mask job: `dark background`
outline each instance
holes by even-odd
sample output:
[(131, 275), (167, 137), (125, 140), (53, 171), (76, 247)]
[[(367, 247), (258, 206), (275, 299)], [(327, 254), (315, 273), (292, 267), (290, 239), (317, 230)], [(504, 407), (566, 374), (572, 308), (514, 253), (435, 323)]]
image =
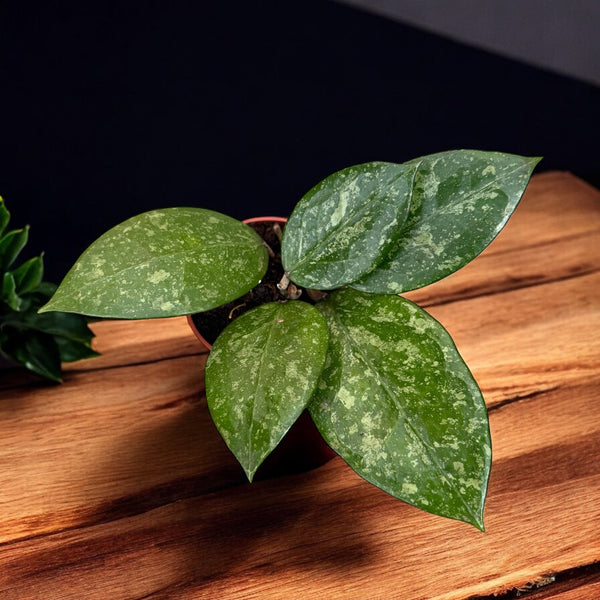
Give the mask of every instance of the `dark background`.
[(328, 0), (207, 3), (176, 1), (14, 3), (0, 7), (0, 191), (13, 215), (11, 226), (32, 225), (27, 257), (45, 249), (48, 279), (58, 281), (83, 249), (109, 227), (141, 211), (167, 206), (190, 205), (216, 209), (238, 218), (268, 214), (287, 216), (300, 197), (319, 180), (344, 166), (372, 160), (400, 162), (425, 154), (456, 148), (475, 148), (546, 157), (537, 170), (564, 169), (600, 186), (598, 151), (600, 89), (462, 45)]

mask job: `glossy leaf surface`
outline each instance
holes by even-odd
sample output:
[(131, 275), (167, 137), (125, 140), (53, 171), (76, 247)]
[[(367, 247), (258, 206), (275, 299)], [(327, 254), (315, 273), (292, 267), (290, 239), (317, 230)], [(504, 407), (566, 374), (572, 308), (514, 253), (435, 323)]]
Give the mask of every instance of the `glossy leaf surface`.
[(357, 289), (377, 293), (399, 293), (423, 287), (454, 272), (469, 262), (485, 249), (502, 229), (519, 202), (534, 168), (540, 159), (493, 152), (459, 150), (440, 153), (416, 159), (411, 163), (419, 166), (414, 180), (414, 190), (409, 214), (403, 230), (382, 262), (370, 273), (351, 285)]
[(446, 330), (422, 309), (399, 296), (366, 294), (350, 289), (332, 293), (328, 299), (317, 305), (330, 326), (330, 347), (325, 367), (308, 410), (326, 441), (359, 475), (394, 496), (430, 512), (464, 521), (483, 529), (483, 509), (491, 460), (491, 446), (486, 408), (480, 390)]
[(144, 213), (121, 223), (103, 235), (84, 252), (62, 282), (51, 300), (42, 310), (57, 310), (103, 317), (124, 318), (146, 318), (172, 316), (205, 311), (240, 297), (258, 283), (267, 269), (268, 254), (259, 236), (248, 226), (232, 218), (210, 210), (195, 208), (169, 208)]
[(318, 310), (305, 302), (292, 301), (287, 303), (268, 303), (247, 312), (232, 322), (215, 341), (208, 359), (205, 372), (207, 401), (213, 420), (226, 443), (241, 464), (250, 480), (262, 462), (276, 446), (305, 408), (313, 392), (324, 363), (328, 344), (327, 325)]
[(282, 246), (282, 262), (292, 281), (305, 287), (326, 290), (346, 285), (356, 280), (372, 269), (384, 256), (407, 217), (416, 166), (377, 162), (372, 162), (347, 168), (328, 177), (308, 192), (296, 206), (286, 225)]

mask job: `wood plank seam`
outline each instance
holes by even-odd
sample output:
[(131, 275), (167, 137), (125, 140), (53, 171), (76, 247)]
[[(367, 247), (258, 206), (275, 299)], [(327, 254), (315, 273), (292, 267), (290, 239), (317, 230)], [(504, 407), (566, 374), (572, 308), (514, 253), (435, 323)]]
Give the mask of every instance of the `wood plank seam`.
[(495, 411), (515, 403), (529, 400), (537, 398), (539, 396), (556, 391), (560, 389), (565, 389), (569, 387), (576, 387), (574, 386), (569, 386), (555, 385), (547, 388), (527, 393), (518, 394), (518, 393), (513, 396), (504, 399), (488, 407), (488, 413), (492, 413)]
[[(530, 581), (519, 584), (503, 593), (472, 596), (464, 600), (514, 600), (521, 598), (532, 600), (537, 600), (554, 597), (556, 593), (574, 589), (580, 585), (582, 578), (587, 582), (600, 582), (600, 560), (587, 564), (556, 572), (541, 573)], [(597, 600), (591, 597), (587, 600)]]
[(105, 370), (110, 370), (127, 368), (148, 365), (186, 358), (201, 356), (208, 353), (202, 351), (200, 346), (198, 352), (177, 354), (176, 356), (172, 356), (160, 357), (155, 359), (149, 360), (102, 366), (103, 367), (93, 368), (93, 358), (87, 360), (92, 361), (89, 368), (82, 368), (72, 372), (72, 373), (76, 375)]
[(506, 285), (501, 289), (495, 289), (488, 291), (481, 291), (472, 294), (466, 293), (459, 296), (450, 297), (437, 301), (433, 301), (417, 302), (423, 308), (446, 306), (458, 302), (501, 295), (515, 291), (528, 289), (576, 279), (600, 272), (600, 268), (588, 268), (572, 274), (560, 276), (555, 278), (550, 278), (539, 281), (522, 282), (518, 280), (511, 284)]

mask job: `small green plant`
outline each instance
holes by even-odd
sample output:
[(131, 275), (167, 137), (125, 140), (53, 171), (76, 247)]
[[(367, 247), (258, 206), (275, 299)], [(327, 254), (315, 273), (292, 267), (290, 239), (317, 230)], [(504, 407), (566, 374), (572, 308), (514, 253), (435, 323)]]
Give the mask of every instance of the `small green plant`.
[(93, 334), (87, 325), (86, 319), (78, 315), (56, 312), (38, 315), (38, 309), (51, 298), (56, 289), (56, 285), (43, 281), (43, 255), (35, 257), (13, 268), (15, 262), (28, 241), (28, 227), (5, 232), (10, 220), (10, 214), (0, 196), (0, 273), (2, 284), (0, 300), (0, 354), (21, 364), (31, 371), (43, 377), (57, 382), (61, 382), (61, 363), (97, 356), (91, 348)]
[[(206, 395), (213, 421), (250, 479), (306, 407), (326, 442), (362, 477), (394, 496), (430, 512), (465, 521), (483, 530), (483, 510), (491, 462), (491, 445), (487, 413), (482, 394), (446, 330), (425, 311), (397, 294), (425, 286), (453, 273), (478, 255), (496, 236), (514, 210), (539, 159), (491, 152), (460, 150), (427, 156), (402, 164), (375, 162), (350, 167), (325, 178), (300, 200), (286, 223), (281, 242), (281, 298), (248, 311), (230, 323), (216, 340), (206, 364)], [(111, 229), (90, 246), (78, 260), (43, 311), (62, 310), (104, 317), (141, 318), (173, 316), (207, 311), (236, 299), (258, 285), (268, 266), (269, 254), (262, 239), (248, 226), (223, 214), (199, 208), (170, 208), (143, 213)]]

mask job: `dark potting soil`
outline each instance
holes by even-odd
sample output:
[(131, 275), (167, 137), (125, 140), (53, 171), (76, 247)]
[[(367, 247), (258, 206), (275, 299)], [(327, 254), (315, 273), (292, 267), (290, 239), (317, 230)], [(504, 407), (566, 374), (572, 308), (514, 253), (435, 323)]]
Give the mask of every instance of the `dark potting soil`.
[[(233, 320), (249, 310), (265, 303), (282, 300), (277, 284), (281, 279), (284, 272), (281, 261), (281, 247), (279, 239), (273, 228), (274, 222), (248, 224), (264, 239), (275, 255), (270, 257), (267, 271), (259, 284), (243, 296), (231, 302), (205, 312), (193, 314), (192, 319), (198, 331), (206, 341), (212, 344), (224, 328)], [(300, 299), (305, 301), (312, 302), (303, 289)]]

